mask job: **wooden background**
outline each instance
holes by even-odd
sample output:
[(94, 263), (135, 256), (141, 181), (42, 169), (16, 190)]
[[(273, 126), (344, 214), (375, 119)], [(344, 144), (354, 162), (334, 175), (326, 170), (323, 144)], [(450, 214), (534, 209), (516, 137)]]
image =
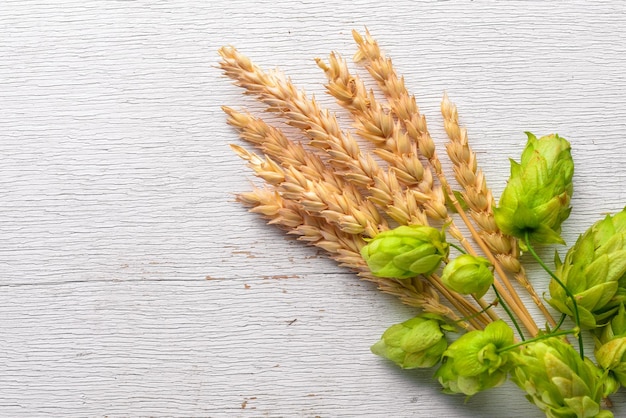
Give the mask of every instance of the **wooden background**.
[[(428, 118), (437, 143), (445, 141), (438, 106), (444, 90), (455, 101), (496, 197), (503, 190), (508, 174), (508, 158), (519, 156), (528, 130), (540, 135), (557, 132), (571, 141), (576, 164), (574, 209), (563, 230), (569, 244), (603, 213), (619, 211), (624, 206), (626, 101), (626, 7), (624, 2), (542, 2), (445, 1), (307, 0), (37, 1), (3, 0), (0, 4), (0, 417), (74, 416), (347, 417), (542, 417), (511, 384), (470, 398), (443, 396), (429, 372), (401, 372), (368, 351), (387, 326), (411, 317), (412, 311), (327, 260), (317, 251), (288, 238), (234, 202), (235, 193), (249, 190), (252, 175), (227, 146), (240, 141), (227, 124), (219, 106), (253, 106), (217, 69), (217, 48), (231, 43), (266, 68), (280, 67), (325, 105), (334, 106), (322, 87), (325, 78), (312, 59), (335, 50), (349, 57), (356, 51), (349, 31), (367, 26), (393, 61)], [(546, 276), (533, 267), (529, 270), (540, 291), (546, 289)], [(626, 397), (615, 395), (616, 416), (626, 416)]]

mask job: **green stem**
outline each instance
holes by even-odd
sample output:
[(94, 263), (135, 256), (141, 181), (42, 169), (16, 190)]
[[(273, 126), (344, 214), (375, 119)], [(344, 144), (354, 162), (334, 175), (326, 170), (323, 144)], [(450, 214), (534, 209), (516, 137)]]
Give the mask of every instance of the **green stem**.
[(450, 246), (454, 248), (458, 251), (463, 254), (467, 254), (465, 250), (461, 247), (452, 243), (448, 243), (449, 245)]
[(498, 353), (509, 351), (513, 349), (527, 344), (545, 339), (572, 334), (580, 334), (579, 330), (577, 327), (576, 329), (561, 331), (556, 333), (544, 334), (506, 347), (497, 350)]
[(492, 288), (499, 302), (511, 320), (515, 327), (522, 341), (525, 341), (525, 339), (522, 331), (514, 316), (504, 301), (500, 296), (500, 295), (495, 286), (496, 285), (492, 285)]
[(558, 323), (557, 323), (555, 327), (552, 331), (552, 332), (556, 332), (561, 327), (564, 322), (564, 321), (567, 316), (567, 315), (563, 313), (560, 318)]
[(493, 307), (496, 302), (495, 301), (489, 304), (481, 310), (480, 311), (473, 314), (454, 321), (452, 322), (454, 323), (458, 323), (473, 319), (479, 316), (484, 313), (489, 309)]
[[(568, 297), (572, 300), (574, 317), (577, 329), (580, 330), (580, 318), (578, 309), (578, 305), (574, 295), (571, 292), (564, 284), (548, 267), (542, 260), (534, 250), (530, 242), (529, 235), (527, 231), (525, 233), (525, 242), (529, 250), (533, 256), (541, 266), (558, 284), (565, 292)], [(579, 350), (581, 358), (584, 359), (584, 355), (583, 340), (582, 334), (578, 332), (578, 338)]]

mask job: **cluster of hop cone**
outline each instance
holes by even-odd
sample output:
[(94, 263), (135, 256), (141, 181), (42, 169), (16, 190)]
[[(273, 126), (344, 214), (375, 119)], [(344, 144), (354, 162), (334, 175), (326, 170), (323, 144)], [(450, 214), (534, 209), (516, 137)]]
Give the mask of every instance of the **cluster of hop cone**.
[[(224, 107), (229, 122), (259, 154), (237, 145), (231, 147), (266, 184), (237, 197), (242, 203), (299, 239), (326, 251), (331, 258), (418, 310), (416, 317), (390, 327), (370, 349), (403, 368), (432, 368), (445, 393), (470, 395), (502, 384), (508, 377), (527, 394), (527, 398), (550, 417), (610, 417), (608, 396), (626, 384), (626, 210), (598, 221), (550, 268), (533, 249), (540, 244), (566, 244), (560, 236), (561, 224), (569, 216), (574, 166), (568, 141), (554, 134), (538, 138), (528, 132), (528, 142), (518, 162), (511, 161), (511, 175), (497, 205), (468, 142), (466, 130), (459, 125), (456, 108), (444, 94), (441, 110), (448, 139), (445, 150), (453, 168), (453, 182), (443, 168), (423, 115), (391, 63), (369, 33), (352, 32), (358, 48), (355, 58), (375, 81), (383, 95), (372, 92), (339, 55), (332, 52), (327, 61), (315, 60), (327, 77), (326, 91), (353, 117), (353, 131), (342, 129), (335, 114), (322, 108), (279, 71), (263, 71), (233, 47), (221, 48), (221, 66), (225, 74), (293, 128), (281, 129), (248, 112)], [(529, 252), (550, 277), (548, 309), (530, 283), (519, 257), (523, 251)], [(518, 294), (526, 291), (542, 315), (540, 328)], [(584, 354), (583, 332), (593, 336), (595, 362)], [(556, 320), (551, 312), (561, 313)]]

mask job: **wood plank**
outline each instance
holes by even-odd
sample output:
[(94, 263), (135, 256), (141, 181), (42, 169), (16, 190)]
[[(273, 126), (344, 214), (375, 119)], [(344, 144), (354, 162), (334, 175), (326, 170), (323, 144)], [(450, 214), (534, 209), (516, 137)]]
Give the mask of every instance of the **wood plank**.
[[(309, 248), (270, 227), (234, 202), (234, 193), (249, 190), (252, 177), (227, 145), (239, 141), (227, 124), (219, 106), (259, 108), (219, 73), (216, 49), (232, 43), (267, 69), (279, 66), (323, 104), (337, 109), (322, 87), (325, 78), (312, 59), (336, 50), (348, 57), (355, 51), (349, 30), (368, 27), (395, 64), (429, 120), (430, 130), (440, 147), (445, 140), (438, 108), (444, 90), (455, 101), (493, 191), (498, 196), (508, 178), (508, 158), (517, 156), (524, 145), (526, 129), (539, 135), (556, 132), (571, 140), (577, 167), (572, 215), (563, 228), (568, 243), (604, 213), (623, 209), (626, 154), (623, 136), (626, 113), (626, 14), (622, 2), (571, 1), (565, 6), (547, 2), (418, 2), (398, 0), (391, 6), (375, 1), (214, 1), (124, 2), (63, 0), (56, 2), (7, 0), (0, 8), (0, 416), (355, 416), (538, 417), (542, 415), (510, 384), (468, 400), (442, 395), (429, 373), (398, 371), (368, 351), (387, 325), (407, 319), (413, 312)], [(529, 270), (539, 289), (545, 289), (546, 278), (535, 266)], [(616, 417), (625, 414), (626, 401), (621, 393), (614, 397)]]

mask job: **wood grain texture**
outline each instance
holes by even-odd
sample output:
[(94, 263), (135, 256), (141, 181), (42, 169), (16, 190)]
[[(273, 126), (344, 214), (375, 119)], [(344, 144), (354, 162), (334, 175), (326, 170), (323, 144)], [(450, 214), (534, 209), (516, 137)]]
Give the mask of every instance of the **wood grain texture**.
[[(249, 190), (251, 176), (227, 146), (237, 140), (219, 106), (255, 106), (217, 70), (217, 47), (231, 43), (266, 68), (280, 67), (327, 106), (335, 106), (323, 92), (323, 76), (312, 60), (335, 50), (349, 57), (355, 50), (349, 31), (367, 26), (406, 78), (407, 87), (415, 93), (438, 144), (445, 140), (438, 108), (444, 90), (455, 101), (496, 197), (505, 185), (509, 158), (518, 154), (525, 141), (524, 130), (542, 134), (557, 132), (572, 141), (576, 163), (574, 210), (563, 231), (569, 243), (603, 213), (619, 211), (626, 201), (626, 149), (623, 145), (626, 115), (626, 8), (622, 2), (585, 2), (397, 1), (388, 5), (374, 0), (260, 1), (25, 1), (5, 0), (0, 4), (0, 393), (0, 416), (200, 416), (223, 417), (290, 416), (541, 417), (512, 384), (477, 396), (465, 404), (463, 398), (442, 396), (428, 373), (398, 371), (369, 353), (369, 347), (389, 324), (406, 319), (412, 312), (322, 257), (320, 253), (286, 237), (234, 203), (234, 193)], [(616, 416), (626, 415), (626, 401), (621, 393), (614, 398)], [(540, 290), (545, 288), (545, 278), (537, 269), (530, 270)]]

